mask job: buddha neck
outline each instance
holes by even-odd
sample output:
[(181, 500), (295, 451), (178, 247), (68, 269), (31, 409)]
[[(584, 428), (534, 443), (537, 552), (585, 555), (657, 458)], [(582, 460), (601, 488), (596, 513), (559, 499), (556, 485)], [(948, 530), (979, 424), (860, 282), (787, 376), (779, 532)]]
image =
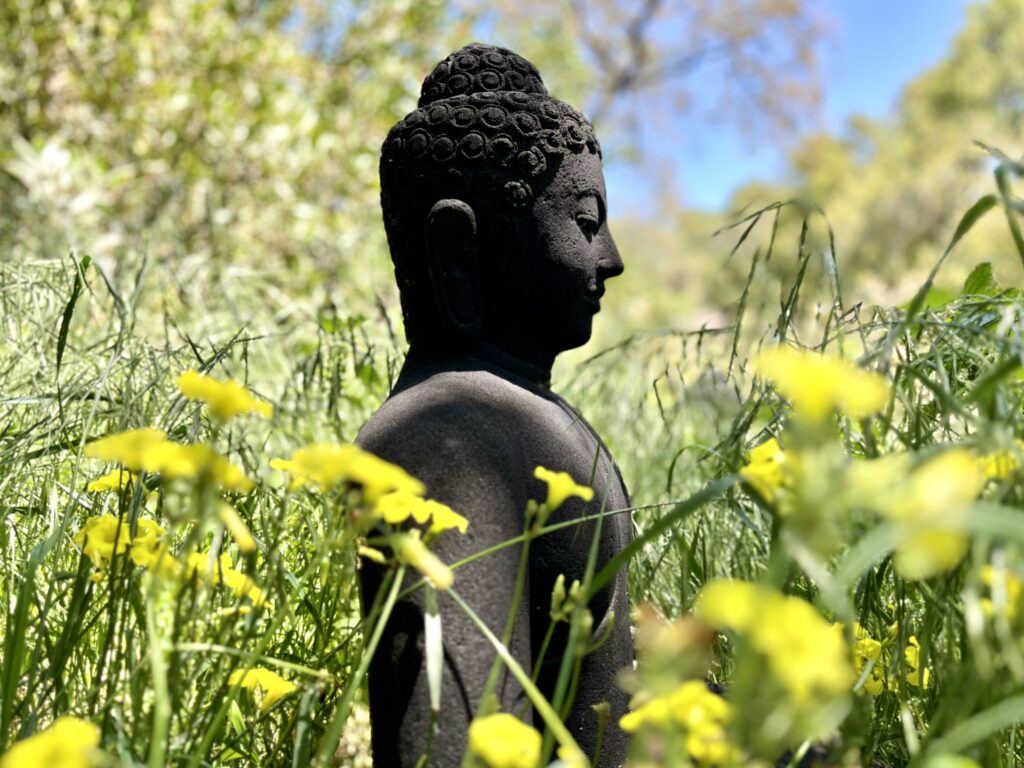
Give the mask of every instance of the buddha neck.
[(411, 346), (395, 388), (395, 393), (440, 371), (450, 370), (465, 371), (486, 370), (530, 389), (550, 390), (551, 365), (540, 365), (509, 353), (495, 346), (482, 341), (438, 344), (419, 342)]

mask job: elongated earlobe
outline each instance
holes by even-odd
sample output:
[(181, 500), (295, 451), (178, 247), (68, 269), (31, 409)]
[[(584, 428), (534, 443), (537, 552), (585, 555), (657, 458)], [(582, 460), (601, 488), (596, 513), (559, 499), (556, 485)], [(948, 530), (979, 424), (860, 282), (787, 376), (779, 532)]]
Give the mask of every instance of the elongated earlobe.
[(471, 207), (461, 200), (443, 199), (434, 204), (427, 217), (426, 229), (428, 268), (441, 319), (447, 329), (466, 339), (477, 339), (481, 332), (479, 253), (475, 215)]

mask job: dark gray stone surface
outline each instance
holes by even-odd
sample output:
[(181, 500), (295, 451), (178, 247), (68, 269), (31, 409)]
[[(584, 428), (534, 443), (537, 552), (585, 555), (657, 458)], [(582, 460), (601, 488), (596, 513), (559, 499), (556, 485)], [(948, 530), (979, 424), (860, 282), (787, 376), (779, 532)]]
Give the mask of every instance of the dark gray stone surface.
[[(552, 520), (627, 508), (628, 496), (613, 460), (595, 432), (575, 410), (547, 387), (555, 355), (588, 341), (606, 280), (622, 272), (622, 264), (608, 227), (599, 146), (584, 116), (548, 95), (534, 66), (506, 49), (474, 44), (452, 54), (425, 80), (419, 108), (394, 127), (383, 148), (381, 163), (382, 203), (411, 349), (393, 393), (358, 435), (361, 446), (401, 466), (426, 483), (428, 494), (470, 519), (467, 535), (447, 531), (432, 548), (448, 563), (521, 534), (528, 499), (544, 500), (547, 486), (532, 476), (537, 465), (565, 472), (596, 490), (592, 503), (570, 499)], [(397, 606), (369, 672), (375, 765), (385, 768), (417, 765), (433, 726), (423, 656), (423, 590)], [(593, 705), (606, 700), (613, 710), (599, 765), (618, 766), (625, 760), (627, 740), (616, 724), (629, 703), (616, 684), (617, 670), (632, 663), (625, 572), (591, 601), (595, 636), (611, 635), (599, 650), (585, 658), (567, 725), (591, 756), (598, 740)], [(458, 766), (495, 652), (452, 601), (440, 593), (445, 656), (442, 710), (435, 729), (430, 765)], [(576, 526), (536, 540), (531, 546), (527, 586), (510, 649), (528, 671), (548, 628), (551, 593), (558, 574), (582, 579), (594, 527)], [(454, 587), (500, 637), (510, 608), (520, 549), (511, 546), (458, 570)], [(632, 530), (628, 515), (607, 516), (600, 535), (598, 568), (629, 542)], [(512, 676), (504, 671), (497, 693), (503, 711), (530, 714), (528, 700)], [(557, 633), (538, 682), (543, 693), (551, 695), (566, 638)], [(380, 582), (380, 571), (367, 565), (361, 573), (367, 605)]]

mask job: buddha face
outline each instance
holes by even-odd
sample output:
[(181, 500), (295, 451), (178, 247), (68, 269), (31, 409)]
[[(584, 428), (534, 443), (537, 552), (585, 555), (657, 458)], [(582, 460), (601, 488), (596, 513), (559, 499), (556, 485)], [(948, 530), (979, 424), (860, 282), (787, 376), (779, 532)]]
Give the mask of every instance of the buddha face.
[(535, 364), (549, 367), (558, 353), (585, 344), (591, 336), (593, 317), (599, 310), (606, 280), (623, 272), (623, 264), (607, 224), (605, 185), (599, 155), (586, 151), (565, 156), (554, 179), (542, 192), (514, 235), (498, 245), (501, 252), (495, 266), (497, 274), (483, 285), (483, 339), (512, 354)]

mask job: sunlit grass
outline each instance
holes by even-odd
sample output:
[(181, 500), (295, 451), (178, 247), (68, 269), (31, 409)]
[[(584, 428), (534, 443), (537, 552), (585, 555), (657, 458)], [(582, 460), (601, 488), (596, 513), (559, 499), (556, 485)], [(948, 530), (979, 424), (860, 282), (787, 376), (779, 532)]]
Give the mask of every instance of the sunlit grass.
[[(963, 754), (986, 766), (1024, 759), (1018, 723), (1024, 718), (1022, 440), (1024, 303), (1018, 290), (999, 288), (982, 265), (954, 299), (936, 304), (925, 286), (905, 308), (845, 306), (835, 263), (798, 244), (774, 242), (771, 207), (746, 219), (774, 250), (755, 257), (734, 318), (720, 327), (639, 334), (585, 361), (555, 382), (605, 437), (633, 494), (634, 545), (605, 569), (596, 568), (576, 595), (599, 589), (628, 560), (642, 664), (625, 683), (637, 697), (635, 765), (754, 764), (816, 741), (832, 747), (836, 762), (935, 765), (942, 754)], [(202, 267), (186, 282), (167, 265), (125, 260), (113, 277), (77, 253), (66, 259), (0, 266), (0, 585), (4, 601), (0, 704), (0, 748), (22, 742), (69, 714), (99, 729), (99, 762), (155, 766), (369, 764), (362, 680), (405, 568), (414, 569), (473, 617), (445, 570), (423, 554), (430, 541), (366, 526), (403, 521), (365, 518), (377, 492), (353, 474), (327, 481), (301, 474), (304, 446), (347, 443), (386, 395), (403, 354), (388, 316), (347, 317), (319, 295), (292, 297), (246, 280), (226, 283)], [(701, 590), (723, 578), (757, 583), (766, 604), (791, 613), (850, 653), (851, 673), (819, 691), (812, 655), (798, 652), (799, 628), (772, 626), (773, 614), (690, 618)], [(99, 438), (137, 428), (159, 429), (173, 445), (203, 444), (230, 460), (254, 485), (226, 481), (209, 460), (186, 472), (176, 455), (105, 479), (106, 491), (87, 486), (116, 467), (92, 447)], [(745, 304), (761, 258), (796, 258), (796, 282), (780, 287), (778, 311), (757, 313)], [(381, 557), (397, 575), (373, 606), (359, 606), (358, 557)], [(550, 731), (541, 749), (572, 762), (574, 742), (521, 668), (517, 670)], [(1003, 167), (1000, 192), (970, 210), (953, 236), (954, 246), (982, 216), (1017, 207)], [(662, 716), (685, 693), (687, 712), (715, 707), (714, 729)], [(826, 296), (809, 295), (802, 281), (811, 259), (821, 257), (831, 278)], [(721, 682), (729, 706), (703, 705), (693, 680)], [(80, 532), (88, 519), (108, 519), (109, 553)], [(252, 395), (222, 391), (187, 370), (239, 381)], [(808, 351), (766, 364), (759, 351), (780, 344)], [(563, 617), (583, 640), (582, 602)]]

